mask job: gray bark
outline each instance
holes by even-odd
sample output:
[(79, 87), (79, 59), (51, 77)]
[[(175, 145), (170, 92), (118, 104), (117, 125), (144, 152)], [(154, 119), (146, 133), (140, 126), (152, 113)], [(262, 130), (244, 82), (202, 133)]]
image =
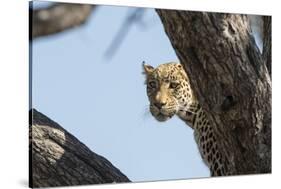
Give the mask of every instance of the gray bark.
[(219, 147), (222, 152), (231, 158), (231, 171), (233, 175), (242, 174), (267, 173), (271, 173), (271, 81), (269, 73), (261, 54), (256, 46), (251, 31), (247, 15), (195, 12), (189, 11), (161, 10), (157, 10), (163, 25), (166, 33), (180, 61), (190, 78), (191, 85), (201, 105), (212, 123), (219, 141)]
[(86, 22), (92, 10), (96, 6), (92, 5), (83, 4), (63, 3), (57, 3), (47, 8), (43, 9), (34, 10), (32, 6), (32, 2), (31, 1), (30, 18), (30, 22), (31, 26), (30, 31), (31, 32), (30, 37), (32, 39), (43, 36), (54, 34), (73, 28), (82, 24)]
[(30, 160), (29, 164), (30, 168), (30, 187), (41, 187), (64, 186), (82, 185), (91, 184), (111, 183), (130, 182), (130, 180), (107, 160), (103, 157), (93, 152), (87, 147), (72, 135), (69, 133), (58, 124), (34, 109), (30, 113), (30, 135), (29, 146)]

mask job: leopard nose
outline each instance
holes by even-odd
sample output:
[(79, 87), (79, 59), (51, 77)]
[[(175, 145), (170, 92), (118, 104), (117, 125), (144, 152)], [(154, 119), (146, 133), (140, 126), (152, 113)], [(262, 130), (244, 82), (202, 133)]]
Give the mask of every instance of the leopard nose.
[(166, 102), (155, 102), (154, 105), (155, 106), (159, 109), (161, 109), (165, 104), (166, 106)]

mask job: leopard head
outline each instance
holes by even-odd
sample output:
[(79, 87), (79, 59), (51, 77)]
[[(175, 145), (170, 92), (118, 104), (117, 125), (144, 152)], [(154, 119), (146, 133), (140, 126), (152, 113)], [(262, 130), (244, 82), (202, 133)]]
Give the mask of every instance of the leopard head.
[(189, 104), (192, 100), (193, 96), (189, 85), (189, 81), (187, 76), (181, 64), (172, 62), (170, 63), (163, 64), (155, 68), (150, 65), (143, 64), (143, 69), (146, 76), (147, 95), (149, 99), (150, 105), (150, 112), (157, 120), (162, 122), (168, 120), (176, 114), (180, 116), (180, 112), (184, 110)]

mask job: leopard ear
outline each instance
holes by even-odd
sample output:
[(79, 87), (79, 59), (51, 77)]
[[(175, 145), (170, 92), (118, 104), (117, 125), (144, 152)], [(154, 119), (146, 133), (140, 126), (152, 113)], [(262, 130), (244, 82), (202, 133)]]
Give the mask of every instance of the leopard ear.
[(143, 73), (145, 74), (149, 74), (153, 72), (154, 68), (153, 66), (146, 64), (145, 63), (143, 60), (143, 71), (144, 69)]

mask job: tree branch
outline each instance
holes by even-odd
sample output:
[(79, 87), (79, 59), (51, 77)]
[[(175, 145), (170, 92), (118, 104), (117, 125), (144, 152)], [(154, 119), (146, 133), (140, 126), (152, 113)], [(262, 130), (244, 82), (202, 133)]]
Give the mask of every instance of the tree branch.
[(107, 160), (103, 157), (93, 152), (87, 147), (72, 135), (55, 122), (34, 109), (30, 111), (30, 138), (29, 142), (30, 166), (30, 187), (41, 187), (64, 186), (82, 185), (91, 184), (109, 183), (130, 182), (130, 180)]
[(30, 27), (30, 39), (34, 39), (38, 37), (59, 33), (60, 32), (80, 25), (85, 23), (91, 12), (94, 6), (95, 5), (64, 3), (57, 3), (47, 8), (43, 9), (34, 10), (32, 2), (31, 4), (30, 13)]

